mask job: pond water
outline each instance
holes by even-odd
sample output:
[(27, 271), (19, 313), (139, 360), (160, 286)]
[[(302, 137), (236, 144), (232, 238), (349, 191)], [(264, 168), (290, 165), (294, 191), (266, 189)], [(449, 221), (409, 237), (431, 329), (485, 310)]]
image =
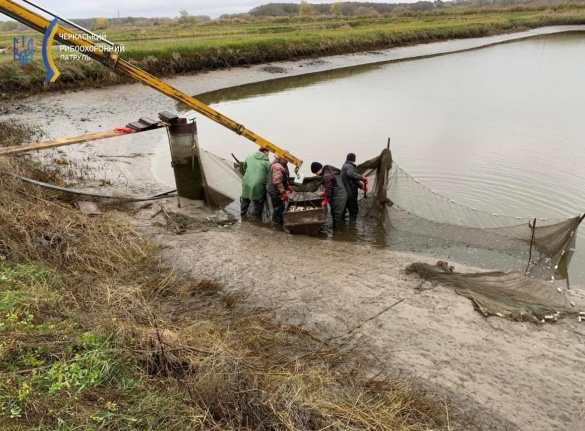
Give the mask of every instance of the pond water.
[[(421, 59), (369, 65), (280, 79), (202, 94), (198, 98), (304, 161), (301, 172), (309, 174), (310, 162), (315, 161), (341, 167), (348, 151), (356, 153), (359, 162), (378, 155), (390, 137), (393, 157), (400, 166), (423, 183), (450, 199), (486, 211), (513, 216), (545, 218), (563, 218), (585, 212), (585, 96), (585, 32), (572, 32), (531, 38), (469, 51)], [(240, 159), (256, 149), (256, 145), (205, 118), (198, 116), (199, 141), (201, 146), (226, 159), (233, 153)], [(582, 227), (570, 271), (572, 283), (585, 284), (585, 251), (578, 248), (584, 245), (585, 227)]]

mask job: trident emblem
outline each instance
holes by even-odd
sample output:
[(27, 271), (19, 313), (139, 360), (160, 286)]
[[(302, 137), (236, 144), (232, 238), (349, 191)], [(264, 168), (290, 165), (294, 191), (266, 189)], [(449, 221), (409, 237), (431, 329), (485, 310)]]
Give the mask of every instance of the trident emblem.
[(16, 37), (13, 38), (13, 59), (19, 62), (22, 67), (26, 66), (29, 62), (33, 60), (34, 48), (34, 39), (30, 38), (27, 42), (23, 34), (21, 41)]

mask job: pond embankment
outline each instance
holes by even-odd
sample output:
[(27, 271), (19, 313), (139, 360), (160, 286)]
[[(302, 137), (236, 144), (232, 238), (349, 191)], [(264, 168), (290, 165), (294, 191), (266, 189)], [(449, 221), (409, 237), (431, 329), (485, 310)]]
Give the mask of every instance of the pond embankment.
[[(272, 19), (243, 22), (220, 20), (204, 25), (187, 28), (166, 27), (159, 29), (110, 29), (112, 41), (121, 44), (124, 48), (121, 58), (158, 77), (261, 64), (268, 62), (298, 60), (431, 43), (439, 41), (485, 37), (557, 25), (577, 25), (585, 23), (585, 8), (577, 3), (565, 3), (552, 6), (545, 5), (498, 8), (441, 9), (426, 13), (411, 13), (373, 17), (277, 17)], [(56, 59), (56, 67), (61, 73), (59, 80), (50, 87), (48, 91), (98, 87), (130, 82), (129, 78), (119, 75), (94, 61), (70, 61), (58, 55)], [(16, 61), (0, 61), (0, 93), (11, 95), (29, 94), (47, 91), (43, 84), (46, 72), (42, 61), (35, 60), (22, 69)], [(182, 36), (172, 40), (173, 34)]]

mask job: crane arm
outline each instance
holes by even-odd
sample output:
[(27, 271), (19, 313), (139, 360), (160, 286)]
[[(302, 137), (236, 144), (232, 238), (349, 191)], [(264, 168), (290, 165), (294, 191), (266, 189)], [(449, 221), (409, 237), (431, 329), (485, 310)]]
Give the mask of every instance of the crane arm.
[[(113, 46), (114, 50), (105, 50), (100, 46), (85, 38), (78, 38), (78, 34), (58, 24), (54, 38), (65, 45), (72, 46), (84, 54), (122, 74), (130, 77), (176, 100), (184, 103), (197, 112), (225, 127), (261, 146), (269, 148), (271, 152), (295, 165), (296, 174), (303, 162), (286, 151), (249, 130), (243, 126), (196, 99), (167, 84), (154, 76), (133, 65), (127, 61), (120, 59), (113, 43), (103, 39), (101, 40)], [(44, 34), (52, 22), (44, 17), (11, 0), (0, 0), (0, 12)], [(57, 16), (27, 0), (22, 0), (52, 15)], [(74, 24), (59, 17), (58, 18), (70, 24)], [(87, 33), (93, 33), (78, 27)]]

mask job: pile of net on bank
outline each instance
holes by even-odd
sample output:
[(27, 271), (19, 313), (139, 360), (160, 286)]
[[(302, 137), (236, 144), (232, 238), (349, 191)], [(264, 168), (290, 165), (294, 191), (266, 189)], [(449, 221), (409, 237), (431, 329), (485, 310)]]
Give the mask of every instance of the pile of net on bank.
[(577, 316), (580, 322), (585, 312), (576, 311), (574, 303), (569, 302), (561, 290), (551, 283), (529, 278), (517, 272), (503, 272), (457, 273), (444, 262), (440, 261), (434, 266), (419, 262), (408, 265), (405, 270), (407, 274), (415, 273), (425, 280), (436, 282), (454, 288), (455, 292), (471, 300), (475, 309), (486, 317), (492, 315), (509, 318), (518, 321), (531, 321), (536, 323), (553, 322), (564, 316)]

